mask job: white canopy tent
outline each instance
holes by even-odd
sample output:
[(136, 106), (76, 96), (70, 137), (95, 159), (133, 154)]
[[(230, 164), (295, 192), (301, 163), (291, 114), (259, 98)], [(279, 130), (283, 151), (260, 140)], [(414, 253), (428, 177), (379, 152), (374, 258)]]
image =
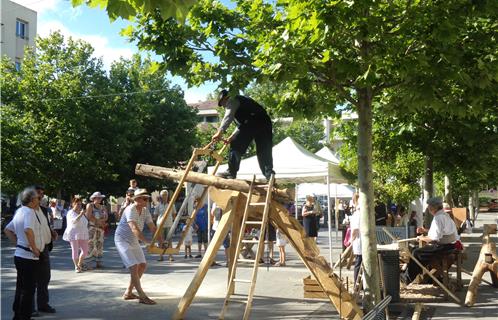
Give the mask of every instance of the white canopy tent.
[[(341, 183), (347, 183), (346, 179), (341, 173), (339, 166), (325, 159), (310, 152), (296, 142), (292, 138), (288, 137), (273, 147), (273, 166), (276, 173), (276, 178), (278, 183), (299, 183), (322, 182), (328, 177), (330, 182)], [(241, 160), (240, 168), (237, 174), (237, 179), (251, 180), (254, 174), (259, 181), (265, 179), (261, 172), (256, 156)], [(218, 172), (222, 172), (227, 170), (227, 164), (220, 166)], [(208, 173), (211, 173), (214, 167), (208, 167)]]
[(340, 198), (352, 198), (355, 191), (355, 188), (349, 185), (331, 183), (329, 186), (329, 190), (327, 190), (327, 185), (319, 183), (305, 183), (299, 185), (298, 194), (298, 198), (301, 199), (310, 194), (319, 195), (329, 195), (329, 197)]
[[(321, 183), (325, 182), (328, 186), (331, 182), (338, 183), (347, 183), (347, 179), (343, 176), (337, 163), (334, 163), (326, 159), (312, 153), (296, 142), (292, 138), (288, 137), (273, 147), (273, 168), (276, 173), (276, 181), (279, 183), (295, 183), (297, 188), (297, 183)], [(237, 174), (238, 179), (252, 180), (252, 176), (256, 174), (256, 179), (261, 180), (265, 179), (261, 172), (256, 155), (241, 161), (239, 170)], [(329, 252), (331, 263), (332, 259), (331, 221), (330, 205), (329, 203), (328, 216), (329, 240), (330, 249)], [(219, 167), (218, 172), (222, 172), (228, 169), (226, 164)], [(212, 172), (215, 167), (208, 167), (208, 173)], [(296, 190), (296, 203), (298, 190)], [(336, 225), (336, 236), (337, 234), (337, 223)], [(297, 219), (297, 209), (295, 214)]]
[(328, 147), (325, 146), (317, 152), (315, 154), (333, 163), (338, 164), (339, 164), (340, 160), (336, 155), (336, 154), (331, 151)]

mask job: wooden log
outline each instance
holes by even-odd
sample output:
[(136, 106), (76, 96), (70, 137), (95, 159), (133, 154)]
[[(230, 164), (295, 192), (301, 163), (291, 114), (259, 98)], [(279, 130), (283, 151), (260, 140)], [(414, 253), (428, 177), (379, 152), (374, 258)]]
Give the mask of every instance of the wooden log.
[[(233, 179), (226, 179), (211, 175), (190, 171), (184, 180), (187, 182), (197, 183), (209, 186), (213, 186), (222, 189), (227, 189), (246, 193), (249, 191), (250, 183), (249, 181)], [(136, 166), (135, 173), (139, 175), (171, 180), (180, 181), (185, 172), (181, 170), (143, 164), (137, 164)], [(273, 191), (275, 200), (294, 200), (294, 192), (289, 189), (284, 189), (280, 190), (275, 188)], [(254, 188), (253, 193), (261, 195), (266, 195), (266, 190), (260, 186)]]
[[(472, 273), (472, 278), (468, 288), (465, 301), (465, 305), (470, 307), (474, 305), (476, 301), (477, 291), (479, 284), (481, 281), (484, 274), (488, 271), (490, 272), (493, 284), (494, 287), (498, 287), (498, 260), (496, 250), (496, 244), (489, 240), (489, 233), (485, 233), (486, 243), (484, 243), (481, 249), (478, 260), (476, 264)], [(486, 262), (486, 254), (491, 254), (492, 260), (495, 260), (490, 262)]]

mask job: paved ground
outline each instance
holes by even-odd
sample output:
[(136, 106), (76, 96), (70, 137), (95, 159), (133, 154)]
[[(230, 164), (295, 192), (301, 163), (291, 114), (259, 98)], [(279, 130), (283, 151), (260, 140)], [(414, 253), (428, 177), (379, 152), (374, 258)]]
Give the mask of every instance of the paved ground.
[[(200, 259), (185, 259), (181, 256), (175, 256), (175, 262), (156, 262), (157, 256), (148, 255), (148, 269), (143, 278), (143, 287), (150, 297), (159, 303), (153, 306), (140, 305), (135, 301), (125, 301), (120, 298), (130, 277), (121, 262), (114, 246), (113, 237), (107, 237), (105, 245), (105, 269), (78, 274), (74, 272), (70, 256), (69, 243), (58, 240), (52, 253), (52, 280), (50, 286), (50, 304), (58, 310), (56, 314), (44, 314), (40, 319), (131, 319), (147, 317), (149, 319), (170, 319), (194, 274)], [(292, 249), (287, 245), (289, 253), (288, 267), (260, 267), (253, 306), (252, 319), (339, 319), (338, 314), (328, 301), (303, 299), (302, 278), (309, 274)], [(468, 319), (472, 318), (495, 319), (498, 312), (498, 290), (482, 283), (479, 289), (479, 294), (476, 306), (472, 308), (465, 308), (449, 302), (428, 304), (423, 314), (424, 318), (439, 319)], [(209, 271), (196, 297), (186, 315), (186, 319), (214, 319), (219, 316), (225, 293), (227, 273), (226, 267), (213, 267)], [(11, 307), (15, 288), (15, 277), (16, 273), (12, 258), (13, 247), (2, 237), (1, 262), (2, 271), (1, 286), (1, 319), (8, 319), (12, 317)], [(480, 247), (478, 234), (469, 237), (472, 242), (468, 242), (469, 259), (465, 263), (467, 269), (472, 270)], [(412, 306), (405, 304), (393, 306), (393, 315), (398, 319), (410, 319), (413, 312)], [(496, 222), (497, 213), (480, 213), (477, 226), (487, 223)], [(328, 258), (328, 242), (327, 233), (322, 231), (319, 238), (320, 247), (324, 256)], [(242, 307), (236, 305), (227, 313), (227, 318), (241, 319)], [(339, 242), (335, 241), (333, 248), (334, 258), (339, 254)], [(216, 261), (224, 261), (221, 250)], [(463, 299), (467, 290), (457, 293)], [(467, 286), (469, 277), (465, 275), (464, 279)], [(352, 273), (345, 270), (344, 274)], [(489, 275), (484, 276), (489, 280)]]

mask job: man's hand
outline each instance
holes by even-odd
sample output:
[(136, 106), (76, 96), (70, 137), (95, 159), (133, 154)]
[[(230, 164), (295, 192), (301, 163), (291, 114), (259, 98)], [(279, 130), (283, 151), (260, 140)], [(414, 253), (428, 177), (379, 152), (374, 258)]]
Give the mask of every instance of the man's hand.
[(217, 131), (212, 137), (211, 141), (213, 142), (216, 141), (220, 140), (222, 136), (222, 132), (221, 131)]

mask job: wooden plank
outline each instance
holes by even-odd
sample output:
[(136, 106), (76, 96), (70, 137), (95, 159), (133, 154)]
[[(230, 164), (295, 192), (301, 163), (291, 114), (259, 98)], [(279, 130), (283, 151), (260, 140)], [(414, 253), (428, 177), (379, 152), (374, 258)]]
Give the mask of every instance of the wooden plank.
[(323, 292), (304, 292), (304, 298), (322, 299), (328, 299), (328, 296)]
[(423, 304), (421, 303), (416, 303), (416, 304), (413, 315), (412, 316), (412, 320), (419, 320), (421, 315), (422, 311)]
[(452, 208), (452, 211), (453, 219), (458, 229), (459, 228), (460, 228), (466, 220), (467, 216), (467, 208)]
[(306, 285), (318, 285), (318, 282), (314, 279), (311, 278), (311, 275), (308, 276), (304, 278), (303, 279), (303, 284)]
[(323, 290), (318, 284), (316, 285), (305, 285), (304, 287), (304, 291), (307, 292), (323, 292)]
[(173, 316), (173, 319), (183, 319), (185, 312), (192, 302), (205, 276), (216, 256), (218, 250), (222, 244), (225, 237), (228, 232), (232, 222), (233, 215), (231, 210), (223, 214), (218, 225), (217, 230), (210, 243), (191, 282), (184, 295), (180, 301), (176, 310)]

